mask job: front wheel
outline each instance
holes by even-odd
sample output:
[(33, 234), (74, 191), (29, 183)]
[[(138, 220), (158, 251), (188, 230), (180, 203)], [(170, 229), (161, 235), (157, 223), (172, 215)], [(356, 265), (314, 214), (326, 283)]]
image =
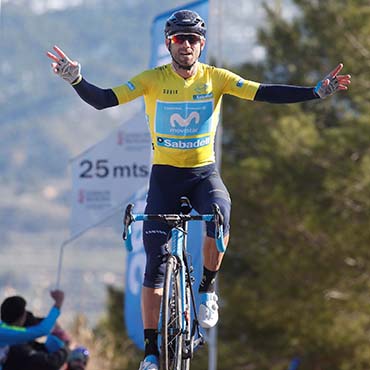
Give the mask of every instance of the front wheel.
[(181, 370), (190, 370), (190, 363), (193, 352), (191, 346), (191, 305), (190, 278), (188, 278), (186, 284), (185, 306), (186, 308), (185, 319), (186, 317), (185, 324), (185, 328), (183, 328), (183, 340), (182, 347), (183, 345), (182, 356), (182, 365)]
[(180, 266), (175, 256), (170, 256), (167, 262), (166, 267), (164, 286), (161, 309), (161, 340), (160, 363), (160, 368), (167, 370), (181, 370), (182, 366), (182, 338), (183, 340), (181, 322), (182, 318), (181, 313), (180, 271)]

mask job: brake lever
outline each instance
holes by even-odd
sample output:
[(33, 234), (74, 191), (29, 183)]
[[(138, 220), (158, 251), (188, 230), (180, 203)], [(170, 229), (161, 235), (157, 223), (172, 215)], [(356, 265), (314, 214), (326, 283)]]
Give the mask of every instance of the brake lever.
[(122, 237), (125, 242), (126, 247), (128, 251), (132, 251), (133, 247), (132, 248), (131, 232), (132, 234), (131, 226), (132, 222), (136, 221), (135, 220), (133, 216), (132, 211), (134, 204), (128, 204), (126, 208), (125, 213), (123, 220), (124, 230), (122, 236)]
[(215, 203), (213, 204), (212, 204), (214, 219), (215, 227), (216, 245), (218, 250), (222, 253), (226, 251), (226, 247), (224, 243), (223, 228), (223, 224), (224, 218), (220, 210), (219, 206)]

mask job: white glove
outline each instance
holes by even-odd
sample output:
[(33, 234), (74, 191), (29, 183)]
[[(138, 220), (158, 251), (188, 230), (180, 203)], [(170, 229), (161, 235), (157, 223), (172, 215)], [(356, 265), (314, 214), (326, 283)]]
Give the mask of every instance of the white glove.
[(47, 56), (54, 61), (52, 64), (53, 71), (59, 76), (69, 83), (74, 85), (80, 82), (82, 78), (81, 73), (81, 65), (77, 61), (73, 61), (60, 49), (55, 45), (53, 48), (55, 52), (59, 55), (59, 57), (50, 52), (47, 52)]
[(339, 82), (337, 78), (329, 74), (323, 80), (318, 82), (314, 90), (317, 95), (322, 99), (327, 97), (331, 95), (338, 90), (339, 86)]
[(322, 99), (327, 97), (339, 90), (347, 90), (349, 85), (351, 81), (351, 75), (337, 75), (343, 69), (343, 64), (340, 63), (337, 67), (328, 74), (323, 80), (318, 82), (314, 90), (317, 95)]

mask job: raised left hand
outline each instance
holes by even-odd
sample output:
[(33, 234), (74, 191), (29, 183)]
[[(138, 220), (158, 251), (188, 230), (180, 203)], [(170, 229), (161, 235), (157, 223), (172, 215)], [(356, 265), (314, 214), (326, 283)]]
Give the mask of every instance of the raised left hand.
[(349, 85), (351, 82), (351, 77), (349, 74), (345, 75), (337, 75), (343, 69), (343, 65), (341, 62), (337, 67), (330, 72), (327, 76), (317, 84), (314, 90), (317, 95), (322, 99), (327, 97), (339, 90), (347, 90)]

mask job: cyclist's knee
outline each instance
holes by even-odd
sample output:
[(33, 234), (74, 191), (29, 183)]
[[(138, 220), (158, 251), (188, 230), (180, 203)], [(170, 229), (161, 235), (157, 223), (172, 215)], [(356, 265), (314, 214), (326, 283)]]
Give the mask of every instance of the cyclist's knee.
[[(213, 202), (215, 203), (219, 206), (221, 213), (223, 217), (223, 230), (225, 236), (229, 233), (230, 225), (230, 223), (231, 201), (229, 197), (228, 199), (222, 198), (218, 198)], [(214, 238), (215, 236), (215, 227), (214, 223), (207, 222), (207, 236)]]
[(144, 222), (143, 233), (143, 239), (144, 247), (146, 254), (146, 263), (144, 279), (144, 286), (151, 288), (161, 288), (163, 285), (164, 276), (165, 272), (165, 261), (167, 236), (168, 232), (162, 228), (156, 226), (154, 222), (152, 225), (147, 225), (146, 226)]
[(144, 276), (143, 286), (150, 288), (163, 288), (165, 269), (165, 263), (161, 264), (163, 263), (160, 264), (156, 266), (152, 264), (153, 265), (148, 265), (147, 263)]
[[(145, 268), (144, 281), (143, 285), (150, 288), (161, 288), (163, 285), (165, 270), (166, 261), (165, 260), (165, 253), (161, 252), (162, 248), (164, 251), (164, 246), (160, 248), (159, 253), (147, 252), (146, 255), (146, 264)], [(155, 249), (148, 248), (148, 250), (153, 250)]]

